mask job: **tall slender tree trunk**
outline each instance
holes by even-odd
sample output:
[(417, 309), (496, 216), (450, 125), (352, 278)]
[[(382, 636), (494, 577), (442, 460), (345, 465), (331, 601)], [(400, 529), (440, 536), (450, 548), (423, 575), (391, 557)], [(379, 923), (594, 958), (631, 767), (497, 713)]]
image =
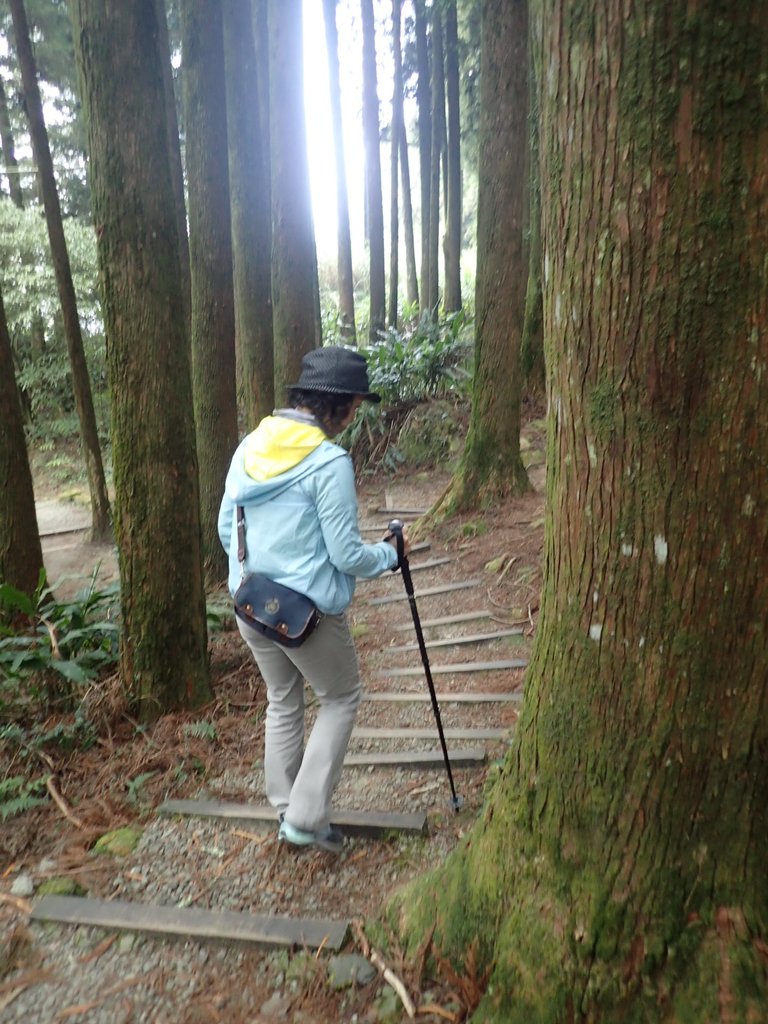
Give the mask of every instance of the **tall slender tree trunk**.
[(541, 614), (514, 743), (478, 825), (445, 867), (402, 899), (416, 945), (436, 922), (435, 943), (441, 954), (461, 964), (476, 935), (475, 978), (489, 966), (488, 988), (472, 1020), (510, 1024), (577, 1022), (751, 1022), (765, 1019), (768, 994), (765, 948), (768, 937), (768, 715), (768, 474), (762, 439), (767, 435), (768, 287), (766, 280), (768, 177), (768, 6), (755, 0), (724, 9), (716, 0), (679, 5), (657, 0), (586, 7), (576, 0), (540, 0), (534, 5), (535, 33), (547, 70), (540, 78), (545, 337), (548, 345), (548, 512)]
[(398, 284), (399, 270), (398, 266), (399, 246), (399, 202), (398, 187), (399, 153), (401, 132), (404, 121), (403, 108), (403, 83), (401, 41), (401, 0), (392, 0), (393, 95), (390, 140), (390, 265), (388, 311), (387, 320), (389, 325), (396, 326), (398, 315)]
[(224, 45), (227, 87), (230, 195), (234, 278), (235, 317), (239, 391), (248, 429), (253, 429), (262, 417), (274, 410), (274, 365), (271, 288), (271, 219), (270, 186), (265, 170), (257, 63), (251, 12), (240, 0), (224, 0), (222, 7), (224, 22)]
[(446, 158), (447, 176), (446, 199), (447, 208), (445, 242), (445, 286), (444, 305), (446, 312), (454, 312), (462, 309), (461, 282), (462, 221), (462, 193), (458, 45), (458, 34), (456, 0), (449, 0), (446, 6), (446, 37), (445, 56), (447, 111), (447, 147)]
[(409, 159), (409, 152), (406, 128), (403, 120), (400, 126), (400, 158), (403, 218), (406, 262), (406, 294), (409, 305), (413, 307), (418, 307), (419, 299), (418, 280), (416, 259)]
[(338, 250), (337, 263), (340, 325), (343, 337), (352, 344), (356, 344), (356, 334), (354, 300), (354, 283), (348, 197), (341, 103), (337, 24), (336, 19), (337, 0), (323, 0), (326, 40), (328, 59), (330, 100), (336, 171), (337, 225), (337, 242)]
[(191, 282), (190, 259), (184, 180), (184, 174), (180, 143), (178, 119), (173, 77), (165, 0), (157, 0), (157, 17), (159, 57), (163, 73), (164, 95), (169, 145), (169, 154), (176, 214), (186, 326), (191, 336)]
[(367, 216), (369, 243), (370, 283), (369, 340), (376, 341), (385, 325), (386, 305), (385, 260), (379, 122), (379, 104), (377, 86), (374, 13), (372, 0), (361, 0), (363, 48), (363, 130), (365, 150)]
[(116, 534), (119, 554), (122, 610), (121, 675), (144, 721), (172, 708), (193, 706), (210, 700), (205, 603), (202, 567), (198, 484), (189, 341), (185, 325), (176, 212), (170, 166), (162, 71), (159, 64), (156, 0), (112, 4), (111, 0), (72, 0), (71, 7), (82, 94), (88, 120), (92, 195), (102, 282), (111, 398)]
[(91, 389), (86, 361), (74, 287), (45, 121), (27, 20), (23, 0), (9, 0), (23, 85), (32, 146), (38, 170), (54, 269), (57, 282), (71, 369), (74, 397), (89, 485), (92, 519), (92, 535), (94, 539), (105, 539), (111, 532), (109, 501), (99, 442)]
[(23, 194), (21, 186), (19, 166), (15, 154), (15, 143), (11, 124), (4, 82), (0, 74), (0, 143), (2, 147), (3, 161), (11, 199), (18, 208), (23, 208)]
[(309, 181), (304, 102), (302, 0), (269, 0), (271, 146), (272, 158), (272, 289), (275, 350), (275, 396), (278, 403), (283, 400), (285, 386), (298, 380), (303, 354), (321, 344), (318, 304), (317, 263)]
[(427, 31), (427, 17), (424, 0), (414, 0), (415, 28), (417, 47), (417, 97), (419, 146), (421, 254), (420, 275), (420, 304), (422, 313), (430, 311), (430, 226), (431, 204), (430, 196), (431, 180), (432, 114), (430, 58)]
[(428, 308), (432, 316), (437, 316), (440, 299), (439, 282), (440, 222), (440, 177), (441, 163), (444, 159), (445, 117), (445, 90), (443, 45), (442, 41), (441, 8), (436, 3), (432, 10), (432, 74), (431, 85), (432, 107), (431, 115), (432, 135), (430, 170), (430, 191)]
[(3, 301), (0, 295), (0, 582), (7, 583), (29, 595), (33, 593), (38, 583), (43, 565), (43, 559), (37, 523), (32, 479), (27, 452), (21, 407), (15, 379), (12, 350)]
[(217, 534), (218, 515), (228, 466), (238, 438), (235, 351), (235, 330), (223, 30), (220, 0), (181, 0), (182, 64), (186, 131), (186, 165), (190, 201), (189, 228), (192, 295), (191, 336), (194, 404), (199, 470), (203, 561), (206, 580), (213, 585), (227, 577), (227, 559)]
[(530, 154), (529, 167), (529, 201), (530, 207), (528, 276), (525, 303), (525, 315), (521, 343), (521, 370), (525, 387), (533, 393), (543, 393), (545, 388), (545, 368), (543, 330), (542, 257), (541, 232), (541, 212), (539, 170), (539, 123), (537, 89), (537, 71), (532, 54), (529, 63), (529, 98), (531, 106), (529, 121)]

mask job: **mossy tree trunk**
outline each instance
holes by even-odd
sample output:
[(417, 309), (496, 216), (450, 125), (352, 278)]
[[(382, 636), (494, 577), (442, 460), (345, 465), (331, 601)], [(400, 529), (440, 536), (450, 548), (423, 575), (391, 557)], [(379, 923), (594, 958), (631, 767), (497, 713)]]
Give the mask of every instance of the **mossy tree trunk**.
[(261, 103), (254, 36), (250, 7), (239, 0), (226, 0), (223, 4), (228, 123), (229, 169), (234, 285), (236, 343), (240, 405), (245, 409), (246, 429), (253, 429), (262, 417), (274, 410), (274, 369), (271, 282), (271, 221), (270, 188), (264, 153), (265, 126), (260, 116)]
[(302, 0), (269, 0), (270, 133), (272, 162), (272, 284), (275, 384), (275, 401), (283, 403), (285, 387), (299, 379), (302, 355), (321, 344), (317, 263), (310, 191), (304, 106), (303, 43)]
[(530, 212), (529, 221), (528, 276), (525, 300), (525, 311), (521, 345), (521, 369), (525, 387), (531, 394), (543, 394), (545, 387), (545, 369), (543, 333), (542, 257), (541, 234), (541, 209), (539, 175), (539, 124), (538, 103), (536, 87), (537, 71), (532, 57), (529, 61), (529, 95), (531, 106), (529, 121), (530, 154), (529, 169), (529, 198)]
[(171, 708), (199, 705), (210, 699), (205, 606), (200, 535), (199, 501), (189, 342), (184, 319), (178, 236), (170, 166), (162, 73), (158, 60), (156, 0), (115, 4), (108, 0), (71, 0), (82, 95), (88, 118), (91, 182), (101, 276), (111, 398), (116, 533), (119, 555), (123, 622), (121, 668), (124, 683), (146, 721)]
[(763, 1021), (767, 1003), (768, 888), (765, 883), (768, 841), (768, 474), (763, 440), (768, 432), (768, 288), (766, 277), (768, 178), (768, 7), (746, 0), (723, 18), (721, 3), (673, 4), (660, 0), (592, 6), (573, 0), (539, 0), (534, 25), (548, 71), (540, 80), (545, 333), (549, 371), (548, 519), (542, 613), (515, 742), (479, 824), (446, 866), (421, 887), (404, 920), (416, 937), (425, 921), (437, 920), (436, 943), (458, 961), (476, 936), (480, 963), (492, 965), (492, 975), (474, 1022)]
[(441, 164), (445, 157), (444, 143), (446, 131), (445, 118), (445, 88), (442, 19), (442, 7), (436, 3), (431, 10), (431, 130), (429, 209), (429, 268), (427, 306), (432, 316), (437, 319), (440, 300), (439, 282), (441, 213), (440, 208), (440, 178)]
[(91, 532), (93, 539), (104, 539), (111, 535), (110, 509), (90, 383), (77, 307), (77, 303), (45, 120), (27, 19), (23, 0), (9, 0), (18, 57), (22, 78), (26, 111), (34, 156), (38, 171), (40, 187), (63, 320), (72, 379), (73, 392), (80, 433), (81, 444), (89, 487), (92, 522)]
[(456, 312), (462, 308), (461, 280), (462, 222), (462, 186), (460, 120), (460, 94), (457, 15), (456, 0), (449, 0), (446, 4), (445, 53), (445, 77), (447, 121), (447, 140), (446, 159), (447, 177), (446, 200), (446, 225), (444, 245), (445, 267), (445, 284), (444, 307), (446, 312)]
[(403, 82), (401, 36), (401, 0), (392, 0), (392, 35), (393, 81), (392, 116), (390, 130), (390, 244), (387, 319), (387, 324), (396, 328), (398, 317), (399, 257), (399, 142), (404, 115), (403, 106)]
[(37, 586), (43, 564), (43, 560), (37, 524), (32, 480), (26, 447), (21, 406), (15, 379), (11, 342), (2, 297), (0, 293), (0, 582), (8, 583), (27, 594), (32, 594)]
[[(225, 478), (238, 436), (235, 353), (235, 324), (232, 249), (222, 8), (219, 0), (181, 0), (183, 87), (186, 131), (186, 164), (189, 198), (189, 238), (192, 297), (191, 334), (194, 403), (199, 472), (202, 545), (205, 577), (213, 585), (227, 578), (227, 558), (218, 537), (217, 522)], [(233, 123), (232, 131), (240, 131), (239, 125)]]
[(430, 243), (429, 239), (430, 207), (432, 126), (431, 121), (431, 81), (429, 44), (427, 30), (427, 13), (424, 0), (414, 0), (414, 20), (416, 40), (417, 66), (417, 93), (420, 189), (421, 258), (420, 271), (420, 313), (430, 312), (429, 299), (430, 261)]
[(530, 487), (520, 454), (521, 393), (520, 344), (523, 322), (527, 268), (523, 235), (526, 202), (527, 92), (527, 0), (484, 0), (482, 8), (481, 54), (481, 115), (479, 136), (477, 265), (475, 305), (476, 329), (472, 408), (464, 453), (452, 484), (435, 513), (440, 514), (497, 502)]
[(362, 60), (363, 100), (362, 104), (366, 186), (365, 190), (369, 253), (369, 341), (377, 341), (385, 326), (386, 314), (385, 258), (379, 121), (379, 103), (377, 87), (377, 72), (373, 0), (361, 0), (361, 19), (363, 43)]
[(336, 172), (337, 226), (337, 263), (340, 325), (342, 335), (352, 345), (356, 345), (356, 332), (354, 298), (354, 280), (351, 245), (351, 239), (341, 103), (338, 34), (336, 20), (337, 0), (323, 0), (324, 17), (329, 76), (329, 90)]

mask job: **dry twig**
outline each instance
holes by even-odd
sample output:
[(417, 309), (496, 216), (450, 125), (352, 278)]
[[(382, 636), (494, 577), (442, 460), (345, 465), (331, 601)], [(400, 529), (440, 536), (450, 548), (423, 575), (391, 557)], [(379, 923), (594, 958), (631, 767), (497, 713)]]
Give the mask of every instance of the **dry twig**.
[(370, 947), (359, 921), (353, 921), (351, 926), (363, 954), (382, 974), (384, 978), (397, 994), (403, 1004), (404, 1010), (409, 1018), (413, 1019), (416, 1014), (416, 1008), (408, 993), (403, 981), (389, 968), (379, 952)]
[(66, 818), (74, 824), (77, 828), (82, 829), (85, 827), (81, 820), (70, 810), (63, 798), (58, 791), (53, 780), (53, 776), (49, 776), (46, 780), (46, 788), (57, 806), (64, 816)]

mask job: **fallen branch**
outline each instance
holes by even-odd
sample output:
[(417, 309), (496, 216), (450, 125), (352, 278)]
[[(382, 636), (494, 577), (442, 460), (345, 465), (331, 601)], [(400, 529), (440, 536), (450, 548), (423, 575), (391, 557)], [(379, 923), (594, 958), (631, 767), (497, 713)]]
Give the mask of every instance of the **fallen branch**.
[(53, 780), (53, 776), (49, 776), (46, 780), (46, 788), (57, 806), (65, 817), (75, 825), (78, 829), (84, 829), (85, 827), (81, 821), (69, 808), (63, 798), (59, 793), (56, 788)]
[(21, 897), (12, 894), (4, 893), (0, 893), (0, 903), (7, 903), (13, 906), (22, 913), (31, 914), (32, 910), (32, 906), (29, 901)]
[(382, 974), (385, 980), (392, 987), (399, 997), (407, 1015), (412, 1020), (416, 1015), (416, 1008), (408, 993), (404, 983), (386, 964), (382, 956), (375, 949), (371, 948), (359, 922), (354, 921), (351, 926), (363, 954)]

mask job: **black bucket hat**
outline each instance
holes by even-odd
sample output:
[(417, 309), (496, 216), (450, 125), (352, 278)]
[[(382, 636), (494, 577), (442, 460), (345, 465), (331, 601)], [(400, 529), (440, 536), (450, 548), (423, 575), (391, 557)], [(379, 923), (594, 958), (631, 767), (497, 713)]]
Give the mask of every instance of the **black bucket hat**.
[(380, 395), (370, 392), (366, 358), (359, 352), (340, 346), (327, 346), (310, 351), (302, 359), (301, 372), (298, 383), (286, 386), (289, 391), (296, 389), (329, 393), (360, 395), (363, 399), (376, 403), (381, 401)]

